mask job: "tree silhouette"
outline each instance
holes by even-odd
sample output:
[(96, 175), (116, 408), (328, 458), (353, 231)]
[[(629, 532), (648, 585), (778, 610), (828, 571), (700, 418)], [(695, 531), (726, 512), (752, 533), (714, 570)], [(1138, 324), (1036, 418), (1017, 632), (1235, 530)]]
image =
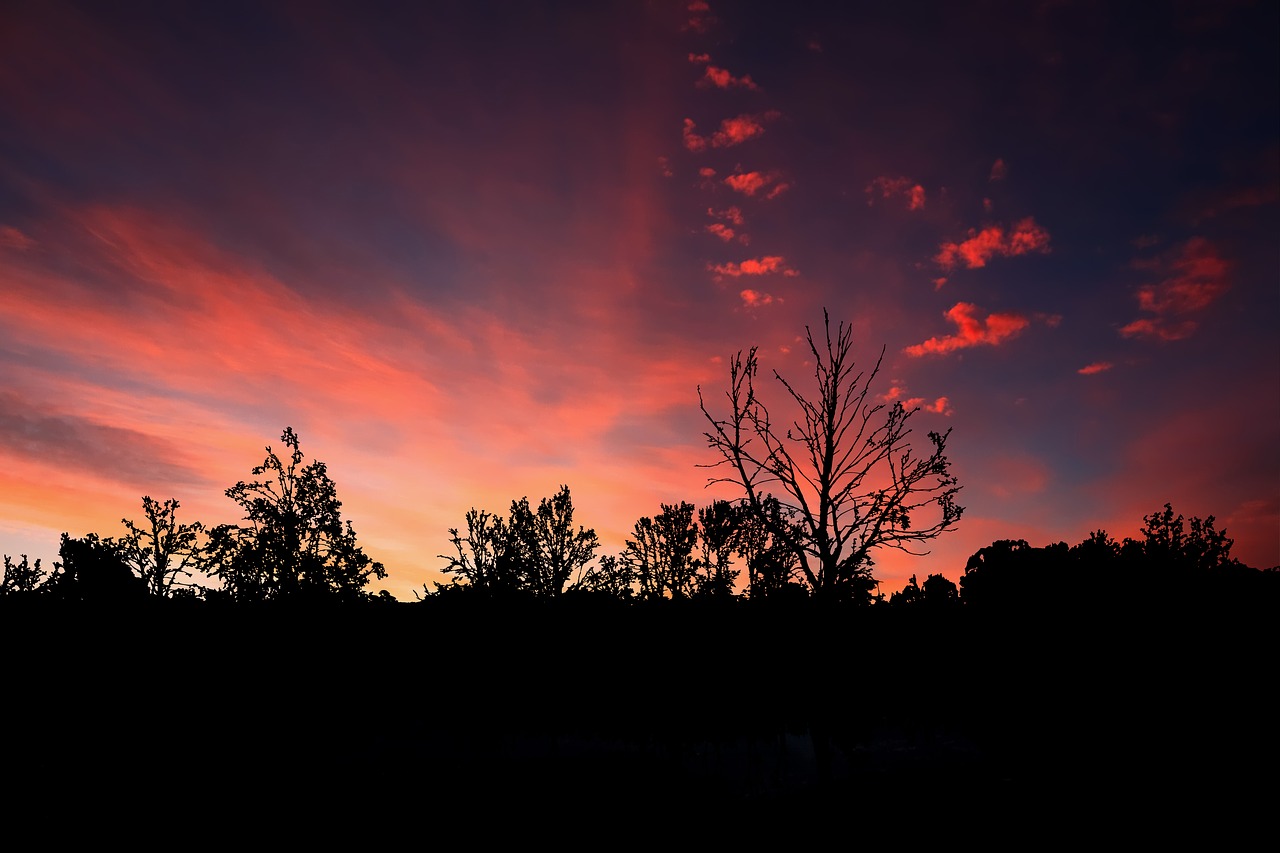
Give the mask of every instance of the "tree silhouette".
[[(744, 359), (741, 350), (731, 359), (727, 418), (711, 414), (699, 388), (700, 407), (711, 429), (704, 434), (720, 460), (705, 467), (727, 467), (732, 473), (709, 481), (735, 484), (745, 492), (745, 502), (759, 521), (797, 557), (801, 574), (814, 594), (826, 598), (866, 597), (873, 550), (885, 546), (919, 555), (915, 548), (954, 527), (964, 509), (954, 501), (960, 488), (944, 452), (949, 433), (928, 432), (931, 451), (926, 457), (916, 457), (909, 442), (909, 420), (919, 409), (878, 402), (870, 388), (882, 365), (883, 351), (870, 373), (854, 370), (851, 328), (840, 323), (833, 338), (828, 315), (824, 310), (825, 338), (819, 342), (806, 326), (818, 393), (811, 399), (775, 371), (774, 376), (800, 412), (788, 425), (777, 424), (756, 392), (757, 348), (753, 347)], [(766, 489), (776, 486), (782, 493), (777, 514), (766, 509)], [(934, 513), (923, 525), (918, 522), (922, 513)]]
[(525, 586), (535, 595), (544, 597), (560, 595), (574, 576), (580, 576), (600, 545), (594, 529), (574, 528), (574, 510), (568, 485), (562, 485), (560, 491), (551, 498), (543, 498), (536, 511), (531, 510), (527, 497), (513, 503), (509, 523), (510, 532), (520, 543), (526, 566)]
[(0, 579), (0, 597), (26, 595), (38, 592), (47, 575), (38, 558), (32, 564), (26, 554), (21, 555), (21, 561), (14, 563), (7, 553), (3, 558), (3, 575)]
[(351, 523), (342, 521), (336, 489), (324, 463), (316, 460), (304, 466), (298, 437), (291, 428), (286, 428), (281, 439), (290, 452), (284, 461), (268, 446), (266, 460), (251, 473), (264, 479), (238, 483), (225, 493), (245, 511), (244, 525), (221, 525), (210, 532), (210, 574), (222, 581), (226, 594), (238, 601), (280, 600), (299, 597), (353, 600), (366, 598), (364, 588), (371, 579), (386, 577), (383, 565), (369, 558), (356, 543)]
[(146, 524), (140, 527), (129, 519), (121, 519), (128, 532), (119, 542), (121, 556), (137, 577), (143, 581), (150, 595), (161, 597), (170, 595), (174, 587), (181, 584), (179, 576), (193, 578), (193, 572), (187, 569), (198, 567), (203, 557), (203, 550), (199, 542), (199, 535), (205, 530), (200, 523), (180, 524), (175, 520), (179, 502), (173, 498), (161, 503), (145, 495), (142, 500)]
[(119, 545), (109, 537), (103, 538), (93, 532), (82, 538), (73, 538), (64, 532), (61, 536), (58, 561), (54, 563), (55, 570), (42, 587), (56, 599), (117, 603), (145, 598), (146, 589), (142, 581), (134, 577), (121, 555)]
[(643, 517), (636, 522), (632, 538), (626, 539), (626, 548), (619, 561), (628, 566), (639, 587), (639, 594), (642, 599), (685, 598), (692, 596), (697, 589), (695, 581), (698, 565), (693, 556), (698, 536), (698, 528), (694, 518), (694, 504), (683, 502), (678, 505), (662, 504), (662, 513), (655, 518)]

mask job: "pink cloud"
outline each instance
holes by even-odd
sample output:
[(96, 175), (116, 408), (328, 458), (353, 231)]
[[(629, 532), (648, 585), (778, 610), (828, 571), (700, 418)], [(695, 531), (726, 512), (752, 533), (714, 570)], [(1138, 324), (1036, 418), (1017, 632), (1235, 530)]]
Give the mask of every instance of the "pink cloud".
[(722, 223), (716, 222), (705, 226), (705, 230), (715, 235), (725, 242), (729, 242), (733, 240), (735, 236), (735, 231)]
[(1077, 370), (1077, 373), (1081, 375), (1095, 375), (1112, 369), (1113, 365), (1111, 362), (1102, 361), (1092, 363)]
[(776, 300), (771, 294), (765, 293), (751, 289), (743, 289), (739, 295), (745, 307), (753, 308), (761, 307), (772, 303)]
[(989, 181), (1001, 181), (1007, 176), (1007, 168), (1003, 159), (997, 159), (992, 166), (989, 176)]
[(1159, 282), (1142, 286), (1137, 293), (1139, 308), (1151, 316), (1139, 318), (1121, 328), (1121, 334), (1127, 337), (1151, 338), (1169, 341), (1183, 339), (1194, 333), (1199, 325), (1192, 315), (1200, 313), (1228, 289), (1227, 276), (1228, 266), (1211, 243), (1197, 236), (1169, 254), (1140, 265), (1164, 277)]
[(1010, 313), (993, 313), (981, 320), (977, 315), (977, 308), (973, 304), (960, 302), (944, 313), (944, 317), (957, 326), (956, 334), (945, 336), (935, 336), (919, 344), (904, 348), (906, 354), (916, 357), (932, 354), (944, 354), (957, 350), (982, 345), (997, 345), (1014, 336), (1029, 325), (1029, 320), (1020, 314)]
[(868, 206), (872, 205), (877, 195), (885, 200), (900, 196), (907, 198), (908, 210), (920, 210), (924, 208), (926, 199), (925, 188), (905, 177), (891, 178), (887, 176), (881, 176), (874, 179), (865, 189), (868, 199)]
[(710, 63), (710, 57), (707, 53), (697, 54), (691, 52), (688, 56), (689, 63), (700, 64)]
[(742, 276), (756, 276), (779, 272), (786, 274), (795, 274), (786, 265), (785, 258), (781, 256), (764, 256), (756, 259), (748, 259), (738, 263), (728, 263), (711, 266), (710, 270), (720, 276), (726, 276), (736, 278)]
[(1030, 217), (1021, 220), (1008, 230), (1000, 226), (991, 226), (979, 231), (970, 228), (968, 239), (962, 242), (944, 242), (934, 260), (940, 266), (949, 271), (961, 263), (971, 269), (984, 267), (992, 257), (1000, 256), (1007, 257), (1028, 254), (1033, 252), (1046, 253), (1050, 251), (1050, 235)]
[(682, 133), (685, 148), (696, 153), (709, 147), (716, 148), (725, 148), (738, 145), (762, 135), (765, 131), (764, 123), (778, 119), (781, 114), (775, 110), (755, 115), (745, 114), (722, 120), (719, 129), (709, 136), (701, 136), (696, 131), (696, 125), (691, 119), (685, 118)]
[(703, 167), (699, 169), (699, 175), (705, 178), (710, 178), (716, 176), (716, 170), (713, 168), (707, 167)]
[(725, 178), (723, 182), (735, 191), (752, 197), (760, 190), (772, 182), (773, 178), (757, 171), (735, 174)]

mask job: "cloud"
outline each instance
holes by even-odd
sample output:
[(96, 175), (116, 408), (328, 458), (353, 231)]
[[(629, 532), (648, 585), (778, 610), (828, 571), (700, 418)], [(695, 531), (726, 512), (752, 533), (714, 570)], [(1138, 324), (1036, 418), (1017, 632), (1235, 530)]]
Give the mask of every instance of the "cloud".
[(960, 302), (944, 313), (944, 317), (957, 326), (957, 333), (949, 336), (935, 336), (919, 344), (904, 348), (906, 354), (916, 357), (932, 354), (945, 354), (956, 350), (983, 345), (997, 345), (1014, 336), (1029, 325), (1029, 320), (1020, 314), (1012, 313), (991, 313), (984, 320), (977, 317), (977, 308), (973, 304)]
[(690, 63), (699, 64), (705, 64), (710, 62), (710, 57), (707, 53), (697, 54), (691, 52), (688, 55), (688, 59)]
[(658, 165), (662, 175), (665, 177), (672, 177), (674, 174), (670, 167), (669, 159), (664, 156), (659, 156), (657, 159)]
[(736, 77), (725, 69), (712, 65), (708, 65), (698, 85), (705, 87), (709, 86), (721, 89), (741, 88), (753, 91), (760, 91), (760, 87), (747, 75)]
[(1004, 160), (998, 158), (992, 165), (989, 176), (989, 181), (999, 181), (1004, 180), (1007, 174), (1007, 168)]
[(905, 177), (891, 178), (887, 176), (880, 176), (871, 181), (864, 190), (868, 197), (867, 203), (869, 207), (873, 204), (877, 195), (885, 200), (900, 196), (906, 198), (909, 210), (920, 210), (925, 207), (926, 195), (924, 188)]
[(992, 257), (1001, 256), (1007, 257), (1033, 253), (1050, 253), (1050, 234), (1035, 222), (1032, 217), (1026, 217), (1007, 230), (1001, 226), (991, 226), (979, 231), (970, 228), (968, 239), (962, 242), (944, 242), (934, 259), (937, 264), (947, 270), (953, 269), (960, 263), (971, 269), (984, 267)]
[(711, 14), (709, 5), (701, 0), (693, 0), (687, 7), (689, 16), (683, 28), (701, 34), (708, 32), (712, 25), (717, 22), (717, 18)]
[(707, 215), (740, 226), (745, 225), (745, 219), (739, 207), (735, 206), (730, 206), (724, 210), (718, 211), (711, 208), (707, 208)]
[(715, 265), (708, 268), (718, 276), (726, 276), (735, 278), (743, 276), (758, 276), (780, 272), (786, 275), (794, 275), (796, 271), (789, 269), (783, 256), (764, 256), (756, 259), (748, 259), (738, 263), (730, 263)]
[(206, 477), (189, 464), (180, 448), (166, 439), (154, 437), (135, 430), (102, 424), (78, 415), (41, 411), (36, 405), (10, 392), (0, 391), (0, 452), (7, 456), (39, 460), (43, 463), (132, 486), (146, 487), (155, 482), (206, 485)]
[(705, 225), (705, 230), (715, 235), (725, 242), (729, 242), (733, 240), (735, 236), (735, 231), (731, 228), (720, 222)]
[(1095, 375), (1112, 369), (1113, 365), (1111, 362), (1102, 361), (1095, 362), (1078, 369), (1077, 373), (1081, 375)]
[(0, 248), (8, 248), (20, 250), (26, 250), (36, 246), (36, 241), (18, 229), (10, 226), (0, 226)]
[(770, 294), (751, 289), (743, 289), (739, 295), (745, 307), (752, 308), (760, 307), (771, 304), (775, 301), (775, 298)]
[(1228, 266), (1210, 242), (1198, 237), (1188, 241), (1181, 247), (1157, 259), (1139, 264), (1163, 277), (1159, 282), (1142, 286), (1137, 293), (1139, 308), (1150, 316), (1138, 318), (1120, 329), (1121, 334), (1126, 337), (1149, 338), (1170, 341), (1189, 337), (1199, 326), (1193, 315), (1200, 313), (1228, 289), (1227, 276)]
[(722, 182), (735, 191), (748, 196), (754, 196), (767, 188), (767, 192), (763, 193), (763, 197), (767, 199), (773, 199), (790, 188), (790, 183), (780, 182), (780, 176), (776, 173), (764, 173), (757, 171), (729, 175)]
[(682, 136), (685, 147), (690, 151), (699, 152), (709, 147), (716, 148), (725, 148), (735, 146), (762, 135), (765, 130), (764, 123), (775, 120), (782, 115), (776, 110), (754, 115), (745, 114), (722, 120), (719, 129), (709, 136), (699, 135), (696, 131), (696, 124), (689, 118), (684, 119)]
[(905, 409), (910, 411), (918, 408), (930, 412), (949, 416), (955, 413), (950, 405), (949, 398), (944, 396), (938, 397), (932, 402), (928, 402), (926, 398), (917, 396), (907, 397), (907, 387), (895, 380), (894, 384), (879, 398), (887, 403), (900, 402)]

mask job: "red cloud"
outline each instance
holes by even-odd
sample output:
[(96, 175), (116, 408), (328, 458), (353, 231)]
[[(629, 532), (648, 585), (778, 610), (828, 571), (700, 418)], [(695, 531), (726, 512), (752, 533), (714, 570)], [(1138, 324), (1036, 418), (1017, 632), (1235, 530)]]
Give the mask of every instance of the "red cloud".
[(960, 302), (944, 313), (944, 317), (959, 327), (956, 334), (942, 337), (935, 336), (919, 344), (907, 347), (904, 351), (909, 355), (919, 357), (928, 354), (944, 354), (955, 350), (982, 345), (997, 345), (1007, 339), (1014, 336), (1029, 325), (1029, 320), (1024, 316), (1013, 313), (991, 313), (983, 321), (976, 316), (977, 308), (973, 304)]
[(874, 179), (865, 189), (868, 199), (868, 206), (872, 205), (877, 193), (884, 199), (888, 199), (898, 196), (905, 196), (908, 201), (908, 210), (919, 210), (924, 208), (926, 196), (923, 186), (916, 184), (906, 177), (892, 178), (882, 176)]
[(754, 196), (758, 191), (772, 182), (773, 178), (756, 171), (727, 176), (723, 182), (734, 190), (749, 196)]
[(1200, 312), (1218, 298), (1228, 287), (1226, 280), (1228, 265), (1218, 254), (1216, 248), (1204, 238), (1193, 238), (1174, 253), (1146, 264), (1166, 277), (1158, 283), (1141, 286), (1137, 294), (1140, 309), (1153, 315), (1135, 320), (1122, 328), (1120, 333), (1127, 337), (1141, 337), (1176, 340), (1190, 336), (1197, 329), (1197, 322), (1189, 316)]
[(728, 70), (709, 64), (705, 71), (704, 76), (698, 83), (702, 86), (713, 86), (720, 89), (743, 88), (753, 91), (760, 91), (759, 87), (748, 74), (741, 77), (735, 77)]
[(685, 146), (688, 150), (696, 152), (701, 151), (708, 147), (723, 148), (741, 144), (763, 134), (765, 130), (764, 122), (777, 119), (781, 114), (775, 110), (756, 115), (743, 114), (736, 117), (723, 120), (718, 130), (709, 137), (699, 135), (695, 131), (696, 125), (691, 119), (685, 118), (682, 134)]
[(710, 56), (704, 53), (700, 54), (688, 53), (688, 61), (695, 64), (704, 64), (710, 62)]
[(726, 242), (732, 241), (735, 235), (735, 231), (722, 223), (717, 222), (705, 226), (705, 230), (715, 235)]
[(776, 300), (771, 294), (765, 293), (751, 289), (744, 289), (739, 294), (745, 306), (752, 308), (761, 307), (772, 303)]
[(998, 181), (1002, 180), (1006, 177), (1007, 171), (1006, 165), (1002, 159), (998, 158), (994, 163), (991, 169), (989, 177), (989, 181)]
[(946, 242), (941, 245), (939, 253), (935, 257), (935, 262), (945, 269), (952, 270), (961, 262), (968, 268), (981, 268), (994, 256), (1015, 256), (1034, 252), (1049, 253), (1050, 234), (1034, 222), (1033, 218), (1028, 217), (1015, 224), (1009, 232), (1000, 226), (985, 227), (980, 233), (970, 228), (968, 239), (960, 243)]
[(909, 411), (919, 408), (930, 412), (947, 415), (953, 414), (948, 398), (944, 396), (936, 398), (931, 404), (922, 397), (906, 397), (907, 389), (904, 385), (893, 384), (885, 394), (881, 395), (881, 399), (887, 403), (900, 402), (904, 408)]
[(744, 276), (755, 276), (778, 272), (790, 275), (795, 271), (788, 268), (782, 256), (765, 256), (757, 259), (748, 259), (738, 263), (730, 263), (715, 265), (709, 268), (719, 276), (739, 277)]
[(1094, 375), (1109, 370), (1113, 367), (1113, 363), (1104, 361), (1089, 364), (1077, 370), (1077, 373), (1081, 375)]

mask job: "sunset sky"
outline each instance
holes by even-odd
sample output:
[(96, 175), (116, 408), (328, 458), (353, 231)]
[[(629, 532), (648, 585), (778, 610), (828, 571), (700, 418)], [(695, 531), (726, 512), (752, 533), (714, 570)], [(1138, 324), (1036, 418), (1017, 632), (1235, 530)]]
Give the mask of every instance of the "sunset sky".
[(449, 534), (471, 506), (505, 512), (514, 497), (536, 501), (568, 483), (579, 517), (615, 555), (637, 519), (671, 503), (736, 496), (729, 488), (706, 489), (708, 451), (697, 390), (718, 401), (732, 353), (758, 344), (762, 363), (807, 390), (812, 381), (803, 334), (828, 311), (853, 326), (857, 357), (869, 367), (886, 348), (874, 393), (916, 407), (916, 436), (947, 429), (965, 516), (924, 558), (883, 555), (876, 566), (886, 592), (935, 571), (958, 580), (968, 555), (997, 539), (1078, 543), (1099, 527), (1122, 539), (1167, 501), (1186, 516), (1215, 515), (1248, 565), (1280, 565), (1280, 5), (1271, 2), (854, 4), (836, 13), (819, 4), (698, 2), (534, 3), (18, 3), (0, 12), (0, 552), (54, 559), (60, 533), (119, 535), (121, 517), (141, 518), (141, 495), (180, 500), (180, 521), (236, 522), (236, 507), (224, 495), (293, 426), (307, 455), (325, 461), (361, 543), (390, 570), (384, 587), (402, 599), (441, 577)]

